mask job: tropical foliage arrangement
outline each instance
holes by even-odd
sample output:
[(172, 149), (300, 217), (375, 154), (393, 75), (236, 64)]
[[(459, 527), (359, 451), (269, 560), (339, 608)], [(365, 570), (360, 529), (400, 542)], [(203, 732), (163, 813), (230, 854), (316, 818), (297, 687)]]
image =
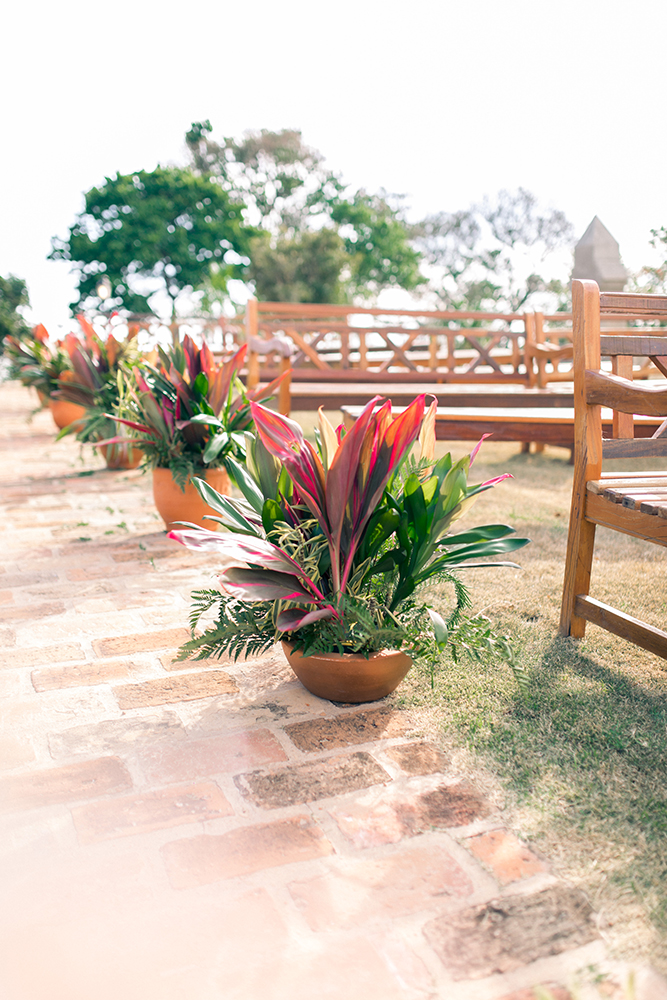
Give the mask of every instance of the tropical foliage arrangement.
[(205, 469), (227, 467), (232, 458), (244, 462), (246, 441), (243, 433), (252, 423), (250, 399), (265, 399), (274, 393), (283, 376), (251, 395), (247, 394), (239, 376), (246, 352), (245, 345), (230, 358), (218, 364), (205, 342), (199, 349), (187, 334), (182, 342), (166, 350), (159, 348), (157, 365), (147, 363), (130, 378), (125, 372), (119, 376), (119, 398), (117, 408), (109, 415), (132, 430), (138, 437), (131, 439), (117, 436), (106, 442), (111, 444), (138, 438), (146, 457), (145, 464), (150, 468), (168, 468), (182, 489), (191, 477), (204, 474)]
[(98, 443), (115, 435), (117, 431), (116, 422), (110, 415), (117, 412), (122, 392), (123, 379), (132, 378), (136, 368), (143, 360), (136, 342), (137, 328), (131, 328), (125, 340), (118, 340), (110, 332), (105, 340), (96, 334), (92, 326), (86, 318), (79, 314), (78, 318), (83, 334), (83, 341), (69, 333), (64, 339), (64, 346), (69, 356), (72, 370), (60, 378), (58, 389), (52, 393), (53, 397), (86, 407), (86, 415), (82, 421), (63, 429), (59, 436), (75, 431), (78, 440), (84, 443)]
[[(305, 438), (298, 424), (253, 402), (250, 407), (258, 434), (249, 436), (245, 468), (231, 460), (228, 467), (245, 499), (224, 497), (199, 480), (198, 489), (228, 533), (191, 529), (172, 531), (169, 536), (193, 549), (219, 553), (223, 564), (219, 588), (195, 592), (191, 623), (193, 638), (180, 649), (180, 658), (260, 653), (282, 638), (304, 655), (319, 652), (370, 654), (383, 649), (401, 649), (433, 666), (445, 644), (480, 655), (487, 651), (511, 660), (511, 650), (505, 638), (494, 636), (487, 618), (468, 615), (469, 592), (455, 571), (460, 567), (486, 565), (479, 560), (521, 548), (529, 540), (514, 537), (511, 526), (491, 524), (452, 534), (452, 527), (481, 494), (508, 476), (469, 487), (467, 473), (478, 449), (454, 463), (449, 454), (435, 462), (435, 401), (427, 408), (423, 394), (395, 418), (388, 400), (372, 399), (350, 431), (334, 430), (320, 409), (318, 449)], [(451, 584), (454, 596), (447, 620), (418, 596), (419, 587), (430, 580)], [(194, 634), (202, 616), (213, 611), (217, 620), (198, 636)]]
[(20, 381), (24, 386), (33, 387), (40, 393), (44, 403), (52, 394), (60, 388), (60, 379), (64, 372), (72, 372), (72, 364), (68, 353), (61, 342), (50, 347), (48, 331), (40, 323), (32, 331), (6, 337), (4, 341), (4, 353), (9, 362), (6, 374), (7, 379)]

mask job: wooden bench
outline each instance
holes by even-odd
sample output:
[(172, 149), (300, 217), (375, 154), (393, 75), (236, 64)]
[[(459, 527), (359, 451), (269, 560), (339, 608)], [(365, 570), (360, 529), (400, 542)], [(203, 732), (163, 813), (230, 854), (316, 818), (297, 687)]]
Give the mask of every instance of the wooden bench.
[(250, 383), (270, 380), (274, 373), (275, 359), (269, 349), (260, 365), (261, 352), (256, 345), (279, 336), (289, 339), (294, 346), (292, 357), (293, 381), (308, 377), (308, 373), (318, 373), (320, 382), (341, 377), (362, 382), (374, 376), (390, 381), (400, 375), (425, 376), (436, 382), (529, 384), (523, 349), (526, 338), (532, 336), (532, 314), (404, 309), (387, 309), (328, 304), (272, 303), (249, 300), (245, 316), (247, 342), (252, 346), (249, 368)]
[[(596, 530), (598, 525), (667, 547), (667, 471), (602, 473), (603, 459), (650, 458), (667, 456), (667, 389), (664, 382), (640, 385), (633, 381), (633, 359), (639, 356), (650, 358), (659, 374), (665, 374), (667, 345), (667, 317), (667, 296), (600, 292), (595, 281), (573, 281), (573, 333), (575, 396), (575, 464), (560, 626), (561, 635), (582, 638), (589, 621), (667, 659), (667, 633), (589, 596)], [(652, 329), (608, 331), (609, 323), (637, 316), (645, 323), (657, 323)], [(648, 414), (659, 425), (651, 438), (637, 440), (637, 412)], [(602, 413), (605, 406), (613, 408), (612, 439), (604, 439)], [(603, 369), (604, 359), (611, 359), (611, 375)]]
[[(533, 442), (573, 449), (575, 440), (575, 410), (568, 407), (471, 407), (464, 409), (439, 406), (436, 413), (436, 438), (440, 440), (461, 441), (478, 441), (483, 434), (491, 434), (494, 441)], [(660, 426), (661, 420), (650, 417), (640, 417), (635, 420), (635, 435), (644, 439), (650, 438)], [(344, 424), (350, 428), (361, 412), (363, 406), (342, 406)], [(611, 409), (602, 409), (601, 417), (603, 432), (607, 438), (612, 436), (614, 415)]]

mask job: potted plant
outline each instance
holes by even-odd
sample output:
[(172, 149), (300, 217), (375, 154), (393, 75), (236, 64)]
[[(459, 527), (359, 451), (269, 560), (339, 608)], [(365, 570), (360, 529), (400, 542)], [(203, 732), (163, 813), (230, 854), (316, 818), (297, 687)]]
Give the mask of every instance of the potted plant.
[[(145, 455), (145, 465), (153, 470), (153, 491), (155, 504), (168, 530), (183, 520), (202, 525), (207, 507), (192, 482), (195, 477), (205, 480), (222, 495), (230, 490), (226, 467), (231, 458), (245, 461), (245, 440), (243, 432), (251, 425), (250, 399), (265, 399), (272, 395), (284, 376), (248, 397), (239, 376), (246, 352), (245, 344), (230, 358), (217, 364), (205, 341), (199, 349), (187, 334), (182, 341), (167, 350), (159, 349), (159, 360), (156, 365), (146, 364), (130, 378), (125, 375), (119, 380), (120, 398), (113, 417), (137, 433)], [(128, 439), (116, 437), (106, 443), (115, 443)]]
[(49, 343), (49, 336), (45, 327), (40, 323), (28, 334), (6, 337), (4, 343), (4, 352), (9, 361), (7, 375), (8, 379), (18, 379), (23, 385), (32, 387), (36, 390), (42, 407), (49, 407), (57, 427), (61, 430), (80, 420), (86, 414), (82, 406), (55, 398), (53, 394), (61, 387), (63, 380), (73, 376), (72, 365), (69, 356), (62, 343), (58, 342), (52, 347)]
[(84, 407), (84, 417), (75, 425), (64, 427), (59, 437), (75, 432), (79, 441), (98, 446), (109, 469), (132, 469), (138, 466), (142, 458), (142, 449), (135, 438), (116, 443), (108, 443), (117, 433), (116, 422), (108, 415), (117, 410), (120, 399), (122, 376), (128, 376), (143, 360), (136, 341), (138, 328), (131, 328), (125, 340), (117, 340), (111, 332), (105, 340), (96, 334), (91, 324), (82, 316), (77, 316), (85, 338), (83, 342), (71, 334), (65, 336), (64, 345), (69, 355), (72, 370), (59, 378), (59, 388), (52, 393), (54, 399)]
[[(379, 699), (393, 690), (417, 658), (433, 667), (444, 645), (493, 650), (510, 659), (510, 650), (504, 638), (494, 637), (487, 619), (466, 614), (470, 596), (455, 570), (528, 544), (507, 525), (491, 524), (452, 534), (451, 528), (483, 492), (508, 476), (469, 486), (468, 471), (477, 451), (453, 463), (450, 454), (434, 461), (436, 401), (425, 410), (425, 396), (420, 396), (395, 419), (388, 401), (376, 409), (380, 396), (370, 401), (350, 431), (335, 430), (319, 411), (319, 451), (312, 447), (296, 423), (253, 403), (251, 408), (258, 435), (249, 444), (246, 468), (234, 464), (230, 467), (245, 500), (220, 497), (202, 481), (196, 485), (229, 533), (221, 534), (205, 529), (173, 530), (169, 536), (193, 549), (218, 552), (224, 561), (218, 589), (195, 592), (192, 619), (193, 638), (180, 649), (180, 658), (261, 653), (280, 639), (292, 668), (310, 692), (335, 701), (358, 702)], [(454, 602), (447, 621), (417, 594), (421, 584), (439, 579), (453, 584)], [(193, 633), (203, 613), (216, 609), (217, 621), (198, 636)], [(418, 455), (409, 455), (419, 436)]]

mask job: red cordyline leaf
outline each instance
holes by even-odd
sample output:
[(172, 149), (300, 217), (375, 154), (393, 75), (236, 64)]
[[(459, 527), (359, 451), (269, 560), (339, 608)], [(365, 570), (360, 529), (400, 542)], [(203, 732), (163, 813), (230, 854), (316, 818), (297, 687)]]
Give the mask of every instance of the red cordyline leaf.
[(93, 326), (83, 314), (77, 314), (77, 319), (83, 331), (86, 341), (94, 340), (96, 335)]
[(37, 324), (33, 329), (33, 337), (41, 343), (45, 343), (48, 339), (48, 332), (43, 324)]
[(249, 401), (259, 402), (274, 395), (286, 377), (291, 375), (291, 369), (283, 372), (277, 377), (265, 386), (259, 387), (247, 395)]
[(189, 335), (186, 334), (182, 341), (182, 345), (190, 377), (191, 382), (194, 382), (201, 369), (199, 354), (194, 343)]
[(241, 600), (254, 601), (295, 600), (315, 603), (318, 599), (299, 584), (294, 575), (265, 569), (258, 570), (241, 567), (231, 567), (223, 571), (218, 579), (223, 593)]
[(325, 478), (323, 466), (313, 446), (305, 439), (299, 424), (251, 401), (251, 413), (261, 439), (268, 451), (284, 464), (300, 497), (317, 520), (328, 540), (332, 537), (326, 511)]
[(279, 614), (277, 618), (276, 623), (278, 630), (282, 632), (296, 631), (300, 628), (317, 620), (326, 619), (333, 617), (339, 617), (332, 606), (328, 605), (327, 607), (313, 611), (307, 611), (303, 609), (296, 608), (286, 609)]
[(117, 422), (143, 433), (159, 437), (159, 433), (155, 428), (125, 419), (112, 414), (105, 413), (104, 416)]
[(376, 421), (369, 423), (368, 432), (376, 435), (378, 441), (372, 444), (370, 454), (375, 458), (368, 471), (360, 467), (351, 500), (348, 505), (341, 533), (341, 556), (344, 561), (340, 583), (341, 591), (345, 588), (356, 550), (364, 528), (375, 508), (388, 481), (419, 434), (425, 407), (425, 395), (421, 394), (393, 421), (390, 417), (390, 410), (385, 406), (381, 407)]
[(289, 574), (298, 578), (308, 589), (315, 599), (324, 600), (324, 596), (314, 582), (297, 562), (269, 541), (258, 538), (248, 538), (238, 535), (214, 532), (204, 528), (190, 530), (180, 530), (168, 532), (168, 537), (173, 539), (193, 550), (217, 552), (225, 557), (229, 567), (234, 566), (246, 567), (249, 563), (266, 569)]
[(105, 347), (108, 366), (110, 370), (114, 365), (118, 354), (119, 343), (113, 335), (109, 334), (106, 341)]
[(471, 467), (480, 449), (482, 444), (488, 437), (492, 436), (491, 433), (484, 433), (470, 454), (470, 465)]
[(215, 369), (215, 360), (205, 340), (203, 340), (199, 356), (201, 369), (208, 377), (211, 371)]
[(331, 537), (335, 552), (332, 552), (332, 576), (334, 588), (337, 592), (340, 588), (341, 545), (344, 522), (355, 517), (355, 485), (359, 474), (361, 457), (364, 450), (368, 451), (372, 437), (367, 433), (373, 424), (373, 410), (380, 397), (376, 396), (366, 406), (352, 428), (341, 442), (326, 476), (326, 506), (331, 532)]
[(480, 484), (480, 488), (483, 487), (490, 487), (495, 485), (509, 478), (514, 478), (512, 474), (506, 473), (501, 475), (484, 482), (485, 483)]
[(215, 371), (215, 375), (209, 375), (209, 382), (208, 401), (217, 417), (220, 414), (228, 398), (231, 384), (241, 368), (247, 351), (247, 345), (243, 345), (227, 362), (220, 365), (218, 369), (212, 368), (211, 372)]
[(164, 420), (169, 432), (170, 436), (173, 437), (175, 420), (174, 419), (174, 405), (171, 401), (167, 400), (162, 402), (161, 408), (162, 410)]

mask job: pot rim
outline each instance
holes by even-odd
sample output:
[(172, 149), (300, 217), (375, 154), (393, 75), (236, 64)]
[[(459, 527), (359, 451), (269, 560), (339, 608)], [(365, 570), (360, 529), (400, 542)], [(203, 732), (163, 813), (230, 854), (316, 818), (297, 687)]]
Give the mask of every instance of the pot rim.
[(281, 642), (289, 651), (290, 655), (300, 656), (303, 659), (308, 659), (312, 657), (316, 657), (320, 659), (330, 659), (339, 662), (349, 662), (355, 660), (363, 660), (369, 662), (376, 660), (385, 659), (390, 656), (401, 655), (411, 658), (407, 651), (400, 649), (384, 649), (367, 655), (360, 653), (313, 652), (305, 655), (300, 652), (294, 652), (294, 645), (284, 638)]

